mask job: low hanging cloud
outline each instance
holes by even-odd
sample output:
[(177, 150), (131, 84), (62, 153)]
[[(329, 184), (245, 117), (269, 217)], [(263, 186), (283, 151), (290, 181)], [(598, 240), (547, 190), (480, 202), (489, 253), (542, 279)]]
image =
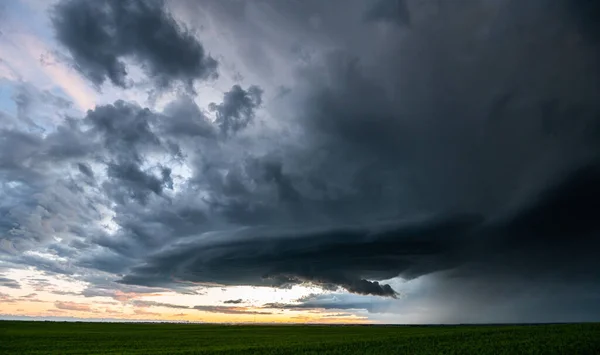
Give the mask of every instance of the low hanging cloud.
[(269, 309), (273, 309), (299, 311), (338, 311), (342, 310), (361, 311), (366, 311), (370, 313), (385, 313), (394, 312), (393, 305), (389, 300), (374, 299), (352, 299), (342, 294), (320, 294), (318, 295), (310, 295), (299, 299), (292, 303), (265, 303), (262, 307)]
[(415, 276), (453, 266), (453, 257), (467, 241), (465, 237), (480, 219), (466, 217), (446, 221), (402, 224), (398, 225), (348, 226), (344, 228), (306, 230), (298, 229), (246, 228), (239, 231), (209, 238), (189, 238), (150, 258), (147, 264), (133, 268), (131, 273), (121, 282), (151, 286), (167, 285), (174, 282), (174, 278), (200, 282), (217, 282), (225, 284), (280, 285), (310, 282), (330, 288), (343, 287), (350, 292), (395, 297), (396, 293), (391, 287), (368, 279), (385, 279), (400, 275)]
[(249, 125), (254, 118), (256, 109), (262, 104), (262, 89), (256, 86), (250, 86), (247, 91), (243, 89), (238, 85), (234, 85), (230, 90), (224, 94), (223, 102), (219, 104), (212, 103), (208, 106), (210, 110), (216, 112), (216, 122), (223, 134), (227, 134), (235, 133)]
[(231, 300), (226, 300), (222, 303), (227, 304), (238, 304), (243, 303), (243, 300), (241, 299), (235, 299)]
[(193, 307), (193, 309), (198, 310), (204, 312), (215, 313), (241, 315), (268, 315), (273, 314), (272, 312), (262, 311), (256, 311), (243, 307), (216, 306), (206, 305), (198, 305)]
[(84, 303), (70, 302), (56, 301), (54, 304), (57, 309), (75, 311), (89, 312), (93, 311), (90, 305)]
[[(161, 302), (140, 300), (134, 300), (130, 303), (136, 307), (146, 308), (151, 307), (160, 307), (176, 309), (192, 309), (210, 313), (233, 314), (237, 314), (241, 315), (245, 314), (256, 315), (267, 315), (272, 314), (272, 312), (266, 311), (256, 311), (249, 308), (236, 306), (201, 305), (197, 305), (193, 307), (175, 304)], [(227, 304), (236, 304), (242, 302), (223, 302)]]
[(119, 87), (129, 87), (131, 81), (126, 61), (132, 60), (141, 66), (148, 77), (159, 90), (169, 87), (176, 82), (183, 83), (188, 89), (193, 91), (193, 80), (202, 80), (217, 77), (217, 61), (206, 53), (205, 49), (192, 33), (178, 24), (168, 11), (164, 0), (128, 0), (124, 1), (114, 0), (88, 1), (84, 0), (63, 0), (53, 10), (51, 18), (58, 40), (72, 55), (75, 68), (99, 88), (107, 80)]
[(134, 300), (130, 303), (137, 307), (161, 307), (177, 309), (189, 309), (190, 307), (182, 305), (166, 303), (162, 302), (151, 301), (139, 300)]

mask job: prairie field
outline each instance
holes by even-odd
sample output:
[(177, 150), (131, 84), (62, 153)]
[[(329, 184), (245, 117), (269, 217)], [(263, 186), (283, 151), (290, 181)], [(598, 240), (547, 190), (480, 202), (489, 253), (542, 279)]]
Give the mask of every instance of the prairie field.
[(575, 324), (522, 325), (390, 326), (264, 325), (215, 325), (159, 323), (99, 323), (65, 322), (0, 321), (0, 354), (208, 354), (408, 354), (600, 354), (600, 323)]

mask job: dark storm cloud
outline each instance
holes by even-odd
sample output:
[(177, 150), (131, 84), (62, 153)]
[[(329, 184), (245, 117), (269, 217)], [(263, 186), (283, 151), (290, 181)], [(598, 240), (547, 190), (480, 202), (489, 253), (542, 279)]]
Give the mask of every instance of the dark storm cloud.
[(157, 195), (161, 195), (164, 187), (168, 182), (170, 178), (170, 173), (167, 171), (162, 177), (158, 177), (143, 171), (136, 165), (131, 163), (119, 164), (113, 164), (109, 164), (107, 173), (109, 177), (118, 180), (121, 188), (125, 188), (132, 198), (143, 204), (145, 204), (148, 198), (148, 193), (152, 192)]
[[(198, 284), (286, 286), (311, 282), (331, 291), (341, 289), (362, 295), (388, 296), (376, 307), (362, 299), (305, 300), (280, 307), (298, 309), (363, 309), (375, 314), (430, 309), (431, 320), (540, 319), (589, 319), (598, 316), (600, 260), (593, 254), (599, 247), (600, 226), (596, 221), (600, 161), (598, 83), (600, 49), (589, 25), (581, 26), (586, 14), (564, 0), (551, 6), (543, 1), (465, 1), (448, 3), (426, 0), (410, 4), (410, 28), (374, 26), (363, 21), (365, 6), (356, 2), (270, 2), (284, 34), (301, 27), (315, 13), (321, 20), (318, 55), (300, 64), (288, 93), (262, 107), (262, 90), (235, 86), (212, 108), (218, 118), (212, 123), (191, 97), (179, 97), (159, 113), (122, 100), (87, 111), (83, 120), (71, 120), (45, 136), (10, 128), (0, 131), (0, 169), (4, 198), (0, 203), (1, 242), (19, 251), (56, 244), (53, 235), (65, 236), (63, 246), (48, 249), (68, 257), (70, 265), (32, 254), (10, 253), (10, 261), (57, 273), (81, 275), (81, 270), (100, 273), (82, 295), (112, 297), (126, 303), (137, 296), (131, 285), (170, 287), (176, 290)], [(428, 293), (405, 294), (391, 279), (398, 276), (418, 282), (429, 278)], [(118, 68), (124, 52), (111, 52), (114, 68), (95, 61), (98, 77), (122, 81)], [(199, 310), (214, 312), (254, 312), (243, 307), (197, 306)], [(63, 2), (63, 11), (100, 8), (93, 2)], [(256, 27), (245, 24), (246, 11), (238, 11), (231, 26), (240, 32)], [(281, 41), (268, 36), (244, 36), (259, 48)], [(264, 108), (272, 119), (250, 126)], [(109, 8), (125, 9), (127, 3), (107, 2)], [(105, 283), (106, 273), (121, 284)], [(403, 301), (412, 307), (391, 310)], [(468, 314), (469, 306), (477, 305), (477, 315)], [(267, 16), (264, 28), (276, 28)], [(140, 16), (131, 17), (135, 27)]]
[(194, 80), (212, 78), (216, 77), (217, 62), (208, 54), (192, 33), (176, 22), (166, 8), (164, 0), (128, 0), (124, 1), (116, 0), (89, 1), (84, 0), (63, 0), (55, 7), (51, 17), (57, 38), (71, 53), (76, 68), (92, 82), (99, 87), (108, 79), (115, 85), (125, 88), (131, 83), (125, 60), (132, 59), (142, 67), (146, 75), (161, 89), (171, 86), (174, 82), (181, 82), (192, 92)]
[(0, 286), (3, 287), (11, 288), (16, 289), (20, 289), (21, 287), (18, 281), (11, 279), (3, 277), (0, 277)]
[(213, 103), (209, 106), (210, 110), (216, 112), (216, 122), (224, 135), (235, 133), (249, 125), (255, 117), (255, 111), (262, 103), (262, 96), (263, 92), (258, 86), (251, 86), (246, 90), (242, 89), (239, 85), (234, 85), (231, 90), (225, 93), (221, 104), (217, 104)]
[[(411, 23), (412, 33), (392, 41), (371, 68), (367, 53), (362, 59), (340, 50), (302, 73), (302, 84), (290, 93), (297, 116), (293, 122), (301, 132), (303, 152), (285, 148), (279, 158), (259, 157), (260, 164), (244, 166), (235, 176), (236, 198), (220, 202), (220, 209), (236, 222), (269, 224), (273, 227), (256, 227), (183, 239), (132, 269), (122, 282), (152, 285), (169, 284), (173, 279), (230, 284), (277, 285), (309, 281), (334, 290), (338, 286), (355, 293), (392, 296), (397, 293), (388, 285), (373, 282), (399, 276), (409, 279), (446, 271), (459, 288), (465, 278), (507, 277), (508, 284), (520, 282), (524, 277), (595, 280), (599, 266), (592, 255), (598, 243), (598, 227), (588, 216), (595, 211), (593, 186), (598, 177), (590, 173), (584, 178), (577, 177), (581, 166), (594, 166), (599, 151), (592, 131), (581, 127), (595, 127), (599, 111), (592, 98), (599, 90), (589, 73), (597, 73), (594, 51), (585, 46), (573, 48), (567, 33), (578, 29), (573, 20), (554, 8), (541, 7), (541, 17), (527, 5), (510, 1), (500, 4), (465, 2), (454, 7), (442, 5), (437, 10), (418, 14)], [(274, 186), (274, 201), (253, 208), (251, 218), (244, 218), (256, 193), (248, 195), (247, 178), (256, 186)], [(560, 104), (552, 112), (553, 135), (543, 128), (547, 123), (549, 98), (558, 98)], [(402, 223), (398, 215), (416, 215), (433, 212), (434, 218)], [(520, 31), (526, 25), (537, 50), (530, 49)], [(555, 46), (571, 48), (573, 57), (563, 57)], [(578, 82), (577, 91), (566, 88), (569, 79)], [(593, 194), (588, 201), (574, 186)], [(525, 60), (521, 63), (513, 62), (503, 52)], [(452, 217), (477, 211), (475, 218)], [(542, 24), (557, 21), (551, 30)], [(371, 44), (357, 43), (365, 51)], [(575, 263), (570, 255), (581, 257)]]
[(215, 137), (215, 126), (207, 119), (193, 99), (187, 96), (183, 96), (168, 104), (164, 113), (170, 117), (170, 119), (159, 121), (165, 133), (181, 139), (187, 137)]
[[(126, 284), (166, 285), (172, 282), (172, 277), (199, 282), (219, 282), (225, 284), (279, 285), (309, 281), (329, 288), (342, 287), (353, 293), (396, 297), (396, 292), (389, 286), (366, 280), (385, 279), (400, 276), (409, 279), (439, 271), (452, 270), (456, 278), (482, 273), (544, 278), (550, 277), (575, 278), (590, 281), (598, 278), (599, 264), (594, 252), (600, 230), (592, 218), (598, 198), (593, 192), (598, 176), (586, 171), (577, 173), (544, 192), (531, 207), (526, 207), (501, 222), (492, 220), (485, 222), (480, 218), (456, 218), (445, 221), (428, 220), (423, 223), (410, 223), (398, 226), (382, 225), (302, 232), (299, 228), (294, 231), (260, 229), (242, 230), (232, 236), (207, 237), (184, 241), (148, 259), (146, 265), (135, 268), (123, 279)], [(578, 261), (574, 264), (569, 255), (577, 255)], [(555, 224), (542, 223), (551, 219)]]
[(154, 113), (135, 104), (119, 100), (112, 104), (97, 107), (93, 110), (89, 110), (86, 116), (86, 121), (92, 128), (87, 132), (93, 137), (94, 132), (100, 139), (105, 147), (116, 159), (120, 160), (131, 161), (138, 164), (142, 161), (142, 155), (145, 150), (159, 149), (163, 149), (161, 140), (151, 128), (151, 124), (155, 117)]
[(243, 229), (232, 235), (222, 235), (217, 238), (208, 236), (183, 241), (147, 260), (147, 264), (135, 268), (122, 282), (152, 286), (166, 285), (173, 282), (173, 278), (202, 282), (216, 282), (225, 284), (280, 285), (309, 282), (332, 288), (342, 287), (353, 293), (396, 297), (396, 293), (391, 287), (368, 279), (386, 279), (401, 275), (409, 278), (454, 266), (466, 243), (465, 235), (479, 222), (478, 218), (459, 217), (446, 220), (364, 226), (348, 226), (344, 228), (282, 229), (253, 228)]
[(598, 20), (600, 17), (600, 5), (597, 1), (583, 0), (577, 0), (570, 2), (569, 9), (578, 20), (578, 24), (580, 25), (582, 30), (591, 40), (596, 41), (599, 39), (598, 35), (600, 27), (598, 25)]
[(343, 295), (337, 294), (330, 295), (328, 294), (322, 294), (318, 295), (310, 295), (299, 299), (293, 303), (265, 303), (262, 307), (269, 309), (292, 310), (296, 311), (317, 310), (323, 311), (332, 310), (338, 311), (343, 310), (368, 311), (370, 313), (386, 313), (392, 311), (392, 304), (389, 300), (373, 299), (352, 299)]
[[(484, 248), (491, 250), (476, 256), (479, 272), (485, 271), (491, 275), (496, 272), (543, 278), (556, 277), (566, 280), (575, 280), (590, 281), (600, 279), (599, 264), (594, 251), (600, 244), (600, 228), (596, 221), (595, 213), (600, 207), (600, 190), (597, 185), (600, 180), (600, 163), (579, 168), (559, 180), (501, 221), (498, 230), (490, 230)], [(467, 275), (475, 271), (467, 268)]]
[(379, 21), (390, 22), (402, 27), (409, 26), (410, 24), (410, 13), (405, 0), (378, 0), (367, 12), (365, 15), (365, 19), (369, 21)]

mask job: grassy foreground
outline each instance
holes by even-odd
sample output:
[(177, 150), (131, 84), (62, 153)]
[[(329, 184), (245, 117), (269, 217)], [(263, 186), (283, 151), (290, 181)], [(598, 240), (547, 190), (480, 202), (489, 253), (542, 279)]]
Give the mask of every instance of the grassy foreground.
[(176, 324), (79, 323), (0, 321), (0, 354), (230, 354), (458, 354), (600, 354), (600, 324), (539, 325), (509, 326), (283, 326), (263, 326)]

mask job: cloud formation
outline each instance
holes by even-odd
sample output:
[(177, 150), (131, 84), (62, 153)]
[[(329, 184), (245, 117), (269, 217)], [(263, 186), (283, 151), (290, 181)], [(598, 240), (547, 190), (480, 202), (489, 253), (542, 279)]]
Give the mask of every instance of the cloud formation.
[(79, 311), (88, 312), (92, 311), (92, 308), (88, 304), (73, 302), (68, 302), (56, 301), (54, 305), (58, 309), (64, 310)]
[(369, 9), (365, 15), (365, 19), (371, 21), (377, 21), (390, 22), (401, 27), (410, 26), (410, 14), (406, 0), (380, 0), (375, 3), (371, 9)]
[(220, 104), (211, 103), (209, 110), (216, 112), (216, 122), (223, 134), (229, 134), (234, 133), (248, 126), (254, 118), (255, 115), (254, 110), (262, 104), (262, 95), (263, 91), (257, 86), (250, 86), (247, 91), (243, 89), (238, 85), (234, 85), (230, 90), (224, 94), (223, 102)]
[(114, 85), (125, 88), (131, 85), (129, 72), (126, 62), (132, 60), (141, 66), (144, 72), (154, 83), (157, 89), (166, 89), (176, 82), (184, 84), (186, 88), (193, 91), (193, 81), (212, 78), (217, 76), (217, 61), (207, 54), (204, 48), (191, 32), (178, 24), (168, 11), (163, 0), (128, 0), (124, 1), (112, 0), (93, 1), (79, 0), (65, 0), (58, 3), (54, 9), (51, 17), (58, 41), (68, 49), (73, 58), (75, 68), (99, 88), (108, 79)]
[(254, 311), (244, 307), (215, 306), (203, 305), (198, 305), (193, 307), (195, 309), (200, 311), (212, 313), (229, 314), (238, 314), (261, 315), (268, 315), (273, 313), (264, 311)]
[(364, 227), (354, 226), (332, 229), (285, 229), (245, 228), (234, 233), (215, 235), (211, 238), (189, 238), (148, 260), (146, 265), (136, 267), (124, 278), (122, 282), (151, 286), (168, 285), (174, 278), (200, 282), (217, 282), (227, 284), (244, 284), (282, 286), (288, 284), (310, 282), (334, 289), (340, 286), (351, 292), (395, 297), (395, 291), (389, 286), (367, 279), (386, 279), (401, 275), (409, 278), (453, 266), (453, 256), (463, 244), (461, 240), (479, 219), (457, 218), (446, 221), (392, 225), (383, 224)]
[(299, 299), (293, 303), (267, 303), (263, 305), (264, 308), (271, 309), (289, 310), (298, 311), (308, 310), (317, 311), (364, 310), (370, 313), (386, 313), (394, 311), (389, 301), (384, 301), (368, 299), (358, 300), (352, 300), (342, 295), (337, 295), (321, 294), (319, 295), (310, 295)]
[(132, 304), (137, 307), (162, 307), (178, 309), (189, 309), (190, 307), (182, 305), (173, 304), (160, 302), (152, 301), (138, 300), (134, 300), (133, 299)]
[(14, 289), (20, 289), (21, 287), (20, 283), (18, 281), (8, 278), (4, 277), (0, 277), (0, 286)]
[(243, 300), (241, 299), (236, 299), (232, 300), (226, 300), (222, 303), (227, 304), (238, 304), (243, 303)]
[[(438, 319), (457, 320), (469, 305), (481, 307), (481, 318), (495, 319), (529, 309), (529, 319), (577, 319), (600, 314), (592, 301), (599, 299), (600, 262), (594, 253), (599, 245), (600, 227), (595, 216), (600, 198), (600, 168), (598, 84), (600, 45), (582, 1), (558, 1), (552, 6), (541, 0), (463, 1), (450, 4), (436, 1), (381, 1), (373, 9), (359, 1), (286, 3), (272, 0), (263, 5), (275, 14), (262, 24), (298, 34), (315, 51), (304, 60), (291, 61), (291, 84), (284, 95), (273, 95), (260, 85), (227, 85), (221, 100), (202, 108), (194, 94), (176, 96), (162, 108), (148, 107), (124, 99), (96, 106), (79, 117), (69, 117), (45, 133), (16, 126), (0, 127), (0, 229), (2, 259), (13, 265), (79, 277), (92, 285), (80, 295), (109, 297), (143, 307), (170, 307), (166, 304), (134, 299), (154, 287), (181, 291), (190, 285), (244, 285), (285, 287), (309, 282), (330, 291), (345, 291), (359, 295), (388, 297), (376, 305), (362, 300), (313, 298), (290, 304), (271, 304), (267, 307), (287, 309), (363, 309), (374, 314), (395, 313), (401, 302), (415, 307), (450, 303)], [(188, 86), (215, 73), (216, 67), (197, 40), (175, 20), (162, 1), (61, 1), (52, 14), (58, 40), (69, 50), (78, 69), (99, 87), (106, 79), (123, 88), (129, 87), (126, 63), (131, 59), (141, 65), (157, 91), (179, 82)], [(209, 1), (186, 8), (192, 13), (202, 7), (235, 33), (258, 32), (251, 6)], [(431, 294), (404, 294), (392, 278), (417, 281), (429, 278)], [(234, 314), (264, 314), (244, 307), (199, 305), (196, 310)], [(277, 35), (247, 38), (258, 48), (278, 48), (288, 58)], [(391, 21), (402, 26), (375, 26), (372, 21)], [(25, 109), (28, 102), (15, 98)]]

